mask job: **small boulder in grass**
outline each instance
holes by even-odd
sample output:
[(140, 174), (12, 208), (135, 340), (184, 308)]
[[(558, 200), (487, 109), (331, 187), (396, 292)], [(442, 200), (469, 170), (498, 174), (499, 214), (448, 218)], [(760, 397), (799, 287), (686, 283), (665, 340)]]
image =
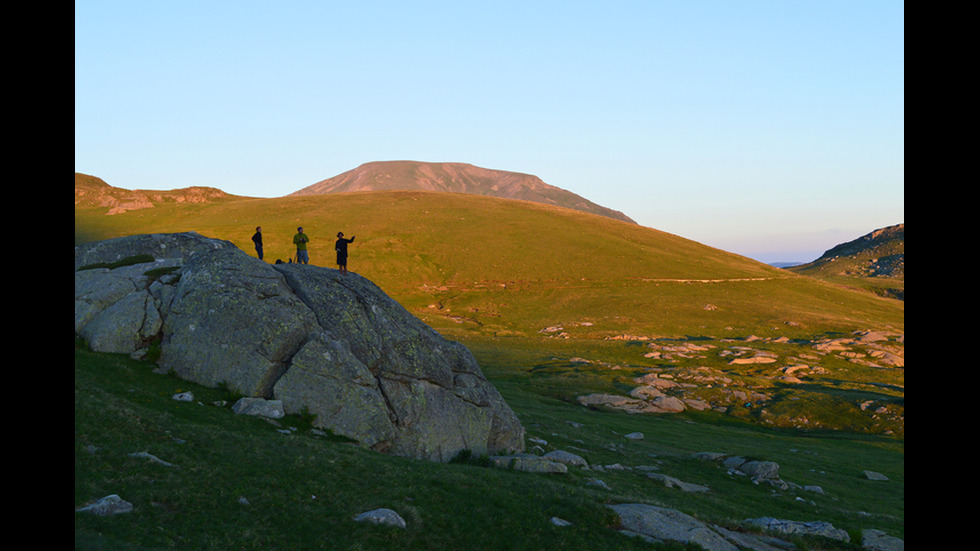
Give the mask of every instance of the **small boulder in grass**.
[(588, 462), (580, 456), (563, 450), (557, 450), (546, 453), (543, 457), (548, 460), (572, 466), (588, 467)]
[(133, 509), (133, 505), (114, 494), (104, 497), (91, 504), (76, 509), (76, 512), (89, 512), (98, 516), (109, 516), (122, 513), (130, 513)]
[(177, 401), (186, 402), (190, 402), (194, 401), (194, 396), (192, 392), (186, 391), (187, 392), (182, 392), (174, 394), (172, 398)]
[(278, 419), (285, 416), (283, 405), (281, 400), (270, 400), (254, 397), (243, 397), (236, 402), (232, 407), (233, 412), (240, 415), (246, 415), (259, 416), (274, 419)]
[(374, 524), (389, 525), (401, 528), (406, 528), (406, 524), (403, 518), (396, 512), (390, 509), (384, 508), (380, 508), (362, 513), (354, 517), (354, 521), (359, 522), (369, 522)]

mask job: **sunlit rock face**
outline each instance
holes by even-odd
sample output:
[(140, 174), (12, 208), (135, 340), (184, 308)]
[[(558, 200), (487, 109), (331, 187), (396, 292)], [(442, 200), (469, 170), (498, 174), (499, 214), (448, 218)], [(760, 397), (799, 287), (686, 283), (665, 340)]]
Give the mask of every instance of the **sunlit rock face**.
[(190, 233), (127, 237), (76, 247), (76, 268), (98, 262), (112, 262), (142, 254), (153, 258), (137, 265), (76, 271), (76, 332), (96, 351), (133, 354), (158, 345), (160, 369), (205, 386), (224, 386), (243, 395), (281, 400), (286, 413), (312, 414), (316, 426), (353, 439), (371, 449), (390, 454), (445, 461), (465, 450), (484, 455), (524, 451), (524, 428), (464, 345), (447, 340), (414, 316), (366, 278), (321, 267), (293, 264), (271, 265), (246, 254), (230, 243)]

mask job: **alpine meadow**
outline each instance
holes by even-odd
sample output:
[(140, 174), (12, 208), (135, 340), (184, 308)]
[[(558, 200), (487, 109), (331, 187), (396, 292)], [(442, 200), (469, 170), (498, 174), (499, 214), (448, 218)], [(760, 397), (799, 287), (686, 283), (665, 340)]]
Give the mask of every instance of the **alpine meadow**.
[[(526, 428), (528, 454), (569, 451), (588, 461), (561, 474), (526, 473), (475, 456), (442, 463), (387, 456), (312, 429), (309, 416), (290, 416), (274, 421), (236, 416), (225, 405), (238, 398), (226, 388), (207, 388), (154, 372), (153, 359), (92, 352), (75, 336), (75, 507), (109, 494), (133, 497), (134, 513), (109, 517), (75, 514), (75, 548), (150, 549), (392, 549), (697, 549), (700, 543), (627, 537), (624, 519), (609, 506), (635, 502), (674, 509), (721, 529), (758, 535), (749, 518), (828, 523), (848, 534), (842, 539), (793, 531), (780, 533), (770, 549), (790, 542), (799, 549), (859, 549), (880, 532), (904, 539), (904, 300), (878, 294), (846, 278), (786, 270), (623, 219), (540, 202), (470, 193), (403, 189), (297, 194), (274, 198), (240, 197), (210, 187), (138, 192), (75, 173), (75, 245), (131, 235), (190, 232), (229, 241), (253, 257), (252, 233), (261, 225), (266, 263), (295, 261), (294, 235), (300, 226), (309, 237), (310, 265), (334, 269), (337, 232), (357, 237), (349, 247), (348, 270), (366, 278), (440, 334), (467, 347)], [(764, 483), (709, 457), (715, 455), (778, 463), (781, 486)], [(406, 529), (372, 526), (350, 520), (360, 512), (380, 507), (394, 509), (406, 520)], [(180, 467), (170, 469), (131, 456), (144, 451)], [(176, 403), (170, 396), (192, 391), (197, 403)], [(679, 481), (705, 489), (688, 492)]]

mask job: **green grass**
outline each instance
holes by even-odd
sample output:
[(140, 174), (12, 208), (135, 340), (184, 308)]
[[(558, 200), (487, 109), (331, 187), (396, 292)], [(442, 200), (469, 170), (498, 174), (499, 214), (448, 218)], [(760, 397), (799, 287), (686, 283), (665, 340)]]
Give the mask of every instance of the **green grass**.
[[(574, 469), (567, 475), (539, 475), (482, 467), (472, 463), (442, 464), (381, 455), (336, 438), (315, 435), (301, 416), (287, 417), (277, 423), (232, 414), (228, 391), (200, 387), (168, 376), (153, 374), (151, 364), (75, 348), (75, 507), (115, 493), (134, 504), (133, 513), (107, 518), (75, 513), (76, 549), (257, 549), (261, 548), (404, 549), (474, 548), (479, 549), (650, 549), (644, 544), (614, 532), (616, 521), (604, 503), (644, 502), (676, 508), (705, 520), (733, 527), (746, 518), (766, 516), (799, 520), (826, 520), (857, 535), (861, 528), (875, 527), (901, 538), (904, 533), (904, 450), (902, 440), (836, 433), (804, 434), (706, 418), (702, 415), (638, 416), (589, 410), (549, 397), (549, 384), (514, 376), (514, 364), (524, 363), (523, 351), (478, 353), (486, 371), (526, 426), (529, 436), (547, 440), (546, 450), (565, 449), (583, 455), (591, 464), (653, 465), (671, 476), (711, 487), (709, 494), (687, 494), (667, 488), (632, 471), (591, 472)], [(689, 457), (697, 451), (716, 451), (778, 461), (784, 480), (823, 487), (825, 494), (777, 491), (725, 473), (718, 465)], [(394, 509), (409, 523), (406, 530), (355, 523), (352, 516), (380, 506)], [(169, 469), (128, 454), (145, 451), (177, 466)], [(887, 474), (890, 482), (870, 482), (861, 475), (865, 468)], [(186, 389), (195, 393), (195, 403), (176, 402), (170, 396)], [(572, 528), (557, 528), (548, 522), (553, 515), (573, 522)], [(590, 478), (601, 478), (613, 491), (602, 490), (586, 485)], [(628, 442), (621, 435), (642, 430), (645, 440)], [(288, 435), (277, 431), (295, 427)]]
[(206, 204), (160, 203), (153, 208), (106, 216), (107, 209), (75, 207), (75, 242), (143, 233), (192, 231), (233, 242), (245, 252), (255, 254), (250, 239), (256, 225), (263, 226), (266, 261), (286, 260), (295, 254), (290, 240), (300, 224), (310, 237), (309, 252), (313, 265), (334, 266), (333, 244), (338, 230), (357, 237), (351, 248), (349, 268), (370, 279), (428, 323), (443, 329), (487, 335), (532, 335), (551, 323), (594, 322), (592, 333), (598, 336), (643, 332), (660, 336), (706, 335), (723, 336), (745, 332), (788, 335), (904, 326), (904, 303), (772, 267), (657, 230), (589, 214), (525, 202), (459, 194), (411, 192), (368, 192), (268, 199), (232, 199)]
[[(800, 352), (810, 352), (808, 343), (748, 342), (701, 338), (655, 341), (661, 343), (695, 342), (712, 348), (691, 358), (649, 359), (643, 355), (649, 349), (647, 342), (602, 341), (573, 339), (487, 338), (468, 337), (461, 340), (483, 364), (494, 365), (498, 378), (514, 385), (533, 385), (538, 394), (574, 405), (578, 396), (594, 393), (626, 395), (638, 385), (633, 379), (652, 372), (692, 386), (681, 391), (669, 392), (727, 408), (725, 412), (707, 411), (698, 415), (703, 421), (724, 424), (731, 420), (777, 428), (791, 428), (811, 431), (838, 430), (850, 433), (891, 435), (900, 438), (904, 437), (904, 369), (869, 367), (829, 355), (817, 361), (805, 360), (816, 369), (806, 371), (801, 383), (790, 384), (779, 380), (779, 367), (799, 364)], [(755, 350), (776, 355), (780, 361), (762, 365), (731, 365), (722, 352), (738, 346), (750, 346)], [(737, 400), (732, 397), (733, 391), (757, 392), (768, 396), (767, 401)], [(698, 380), (704, 376), (727, 378), (729, 382)], [(873, 403), (875, 407), (860, 409), (863, 403)], [(888, 408), (886, 413), (875, 412), (881, 406)]]
[[(552, 395), (568, 401), (585, 390), (624, 393), (631, 389), (625, 372), (578, 366), (562, 366), (569, 358), (580, 357), (639, 368), (659, 368), (681, 376), (700, 367), (723, 371), (725, 375), (774, 397), (765, 407), (748, 408), (729, 402), (727, 415), (765, 424), (904, 434), (904, 370), (874, 369), (829, 356), (815, 362), (829, 373), (808, 378), (805, 385), (778, 386), (771, 370), (732, 368), (718, 355), (671, 363), (645, 360), (643, 342), (608, 341), (623, 336), (650, 339), (699, 339), (723, 349), (750, 336), (806, 340), (870, 329), (904, 330), (904, 303), (822, 280), (798, 275), (656, 230), (583, 213), (532, 203), (450, 193), (372, 192), (268, 199), (231, 198), (212, 203), (192, 204), (161, 202), (154, 207), (109, 216), (106, 209), (75, 207), (76, 242), (140, 233), (192, 231), (233, 242), (252, 254), (250, 238), (256, 224), (263, 226), (267, 262), (292, 255), (291, 235), (300, 224), (311, 237), (310, 254), (314, 264), (331, 265), (333, 236), (340, 230), (358, 237), (352, 246), (350, 268), (372, 280), (408, 310), (446, 336), (472, 347), (503, 346), (509, 350), (558, 348), (530, 363), (539, 367), (519, 375), (549, 382)], [(767, 344), (765, 350), (779, 354), (783, 367), (805, 347)], [(869, 400), (894, 402), (883, 418), (858, 407)], [(723, 392), (714, 386), (689, 393), (714, 403)], [(569, 342), (558, 342), (540, 331), (558, 325)]]
[[(443, 465), (378, 455), (338, 439), (313, 435), (303, 416), (282, 421), (299, 429), (286, 436), (266, 421), (236, 416), (215, 400), (233, 401), (227, 393), (151, 373), (151, 365), (76, 349), (76, 507), (113, 492), (137, 505), (131, 516), (102, 519), (76, 513), (76, 548), (204, 549), (257, 548), (420, 549), (475, 548), (540, 549), (650, 548), (614, 532), (606, 503), (638, 501), (669, 506), (711, 521), (732, 526), (745, 518), (767, 516), (797, 520), (826, 520), (856, 536), (861, 528), (878, 528), (900, 538), (904, 533), (904, 370), (872, 368), (832, 354), (805, 362), (824, 369), (793, 386), (773, 380), (773, 366), (733, 366), (719, 352), (737, 344), (779, 355), (781, 367), (808, 351), (807, 341), (869, 329), (904, 331), (904, 304), (843, 285), (794, 274), (652, 229), (543, 205), (455, 194), (386, 192), (271, 199), (232, 198), (211, 204), (160, 203), (153, 208), (106, 216), (106, 209), (75, 208), (76, 243), (138, 233), (193, 231), (230, 241), (253, 255), (250, 237), (256, 225), (263, 226), (267, 262), (293, 255), (291, 237), (300, 224), (310, 236), (311, 262), (331, 267), (333, 237), (338, 230), (357, 237), (348, 264), (441, 333), (468, 346), (530, 433), (549, 442), (547, 449), (569, 449), (595, 464), (656, 465), (666, 474), (713, 488), (709, 494), (682, 494), (629, 471), (543, 476), (479, 467), (479, 460)], [(644, 416), (586, 409), (574, 397), (593, 392), (628, 393), (634, 377), (653, 370), (681, 379), (709, 370), (771, 397), (763, 403), (730, 403), (727, 410)], [(689, 458), (699, 450), (743, 454), (779, 462), (786, 481), (823, 486), (825, 494), (780, 492), (728, 475), (717, 465)], [(645, 358), (650, 343), (699, 342), (715, 347), (697, 358)], [(409, 523), (408, 531), (352, 523), (354, 514), (378, 507), (395, 508)], [(700, 383), (690, 395), (719, 400), (728, 388)], [(170, 470), (127, 455), (144, 450), (181, 467)], [(175, 402), (171, 395), (191, 388), (203, 405)], [(865, 481), (863, 470), (883, 472), (891, 482)], [(586, 486), (590, 477), (603, 478), (613, 492)], [(858, 407), (868, 401), (887, 406), (887, 415)], [(621, 435), (637, 430), (647, 435), (641, 442), (625, 442)], [(575, 523), (564, 530), (547, 523), (552, 515)], [(566, 339), (539, 333), (559, 324)], [(609, 340), (624, 335), (643, 337), (642, 341)]]

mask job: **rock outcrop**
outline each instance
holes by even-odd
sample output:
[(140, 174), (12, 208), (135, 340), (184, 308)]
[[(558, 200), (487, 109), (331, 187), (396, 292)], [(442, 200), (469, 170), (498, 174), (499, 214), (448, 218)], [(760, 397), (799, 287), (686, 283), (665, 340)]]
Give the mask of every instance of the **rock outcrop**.
[(108, 209), (104, 214), (109, 215), (120, 214), (129, 211), (153, 208), (162, 203), (200, 204), (223, 200), (232, 196), (216, 188), (197, 186), (166, 191), (146, 190), (128, 190), (111, 186), (99, 178), (75, 172), (75, 207)]
[[(95, 351), (134, 354), (158, 345), (160, 369), (205, 386), (224, 386), (243, 395), (281, 401), (285, 413), (313, 414), (315, 426), (353, 439), (382, 453), (446, 461), (465, 449), (477, 454), (521, 452), (524, 448), (524, 428), (463, 345), (447, 340), (416, 318), (366, 278), (326, 268), (293, 264), (270, 265), (246, 254), (229, 242), (206, 238), (195, 233), (132, 236), (78, 246), (75, 251), (75, 331)], [(98, 263), (110, 263), (145, 254), (137, 265), (77, 270)]]

